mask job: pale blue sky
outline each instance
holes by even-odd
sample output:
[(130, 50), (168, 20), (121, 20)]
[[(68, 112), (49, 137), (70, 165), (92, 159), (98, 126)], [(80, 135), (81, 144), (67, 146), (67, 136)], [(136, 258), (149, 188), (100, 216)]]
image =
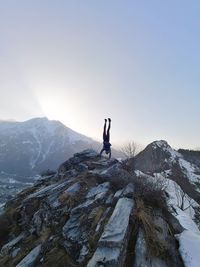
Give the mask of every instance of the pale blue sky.
[(146, 144), (157, 139), (166, 139), (172, 146), (194, 148), (200, 146), (200, 128), (199, 124), (200, 112), (199, 102), (200, 96), (200, 1), (176, 0), (139, 0), (124, 1), (112, 0), (76, 0), (28, 0), (0, 0), (0, 118), (7, 119), (25, 120), (37, 116), (46, 116), (52, 119), (58, 119), (75, 130), (98, 139), (101, 139), (103, 118), (109, 116), (113, 118), (112, 139), (114, 143), (129, 140), (135, 140), (141, 143)]

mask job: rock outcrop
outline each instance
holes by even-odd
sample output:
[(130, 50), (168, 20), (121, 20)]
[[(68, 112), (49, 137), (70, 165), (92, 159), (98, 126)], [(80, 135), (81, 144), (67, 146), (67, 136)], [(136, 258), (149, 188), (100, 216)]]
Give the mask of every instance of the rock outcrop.
[[(0, 233), (1, 239), (0, 266), (10, 267), (15, 266), (19, 267), (36, 266), (40, 267), (53, 266), (79, 267), (83, 266), (92, 267), (173, 267), (184, 267), (180, 253), (176, 235), (180, 235), (184, 229), (177, 218), (174, 211), (167, 201), (167, 190), (159, 188), (155, 191), (154, 186), (142, 182), (149, 178), (150, 180), (156, 178), (146, 173), (160, 170), (165, 171), (171, 164), (172, 158), (165, 143), (163, 143), (164, 147), (163, 152), (148, 161), (148, 155), (153, 148), (147, 148), (146, 152), (136, 157), (136, 165), (141, 170), (137, 172), (128, 170), (126, 164), (113, 159), (100, 158), (94, 150), (87, 150), (76, 154), (60, 166), (56, 174), (37, 181), (35, 185), (19, 193), (16, 197), (6, 204), (5, 210), (0, 219)], [(142, 165), (141, 161), (145, 159), (145, 164)], [(156, 151), (158, 145), (154, 144)]]

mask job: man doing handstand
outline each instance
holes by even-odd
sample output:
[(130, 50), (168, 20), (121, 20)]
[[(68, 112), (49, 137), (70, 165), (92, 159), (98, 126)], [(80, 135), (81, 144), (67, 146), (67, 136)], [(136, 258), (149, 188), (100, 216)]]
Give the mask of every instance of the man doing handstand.
[(109, 123), (108, 128), (106, 133), (106, 131), (107, 119), (105, 119), (103, 134), (103, 147), (100, 153), (100, 157), (101, 156), (104, 150), (106, 154), (109, 154), (109, 160), (111, 157), (111, 151), (110, 136), (111, 120), (110, 118), (108, 119)]

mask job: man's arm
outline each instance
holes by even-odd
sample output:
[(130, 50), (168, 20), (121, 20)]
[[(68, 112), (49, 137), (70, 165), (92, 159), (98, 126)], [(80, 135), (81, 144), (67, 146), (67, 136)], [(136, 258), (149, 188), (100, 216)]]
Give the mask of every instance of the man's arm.
[(102, 154), (104, 150), (104, 149), (103, 147), (100, 153), (100, 158)]
[(109, 158), (110, 160), (111, 158), (111, 151), (110, 149)]

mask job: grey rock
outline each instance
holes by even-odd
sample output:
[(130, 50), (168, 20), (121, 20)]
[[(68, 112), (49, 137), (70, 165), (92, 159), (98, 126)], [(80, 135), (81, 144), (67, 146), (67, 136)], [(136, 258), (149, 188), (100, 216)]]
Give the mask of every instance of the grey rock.
[(87, 256), (89, 252), (89, 248), (85, 245), (83, 245), (82, 249), (81, 249), (79, 257), (77, 261), (78, 262), (80, 263), (84, 261), (86, 256)]
[(88, 212), (86, 211), (94, 207), (96, 204), (94, 199), (87, 199), (87, 200), (73, 209), (72, 208), (71, 214), (73, 214), (82, 211), (80, 210), (84, 210), (84, 212)]
[(90, 198), (95, 196), (101, 193), (105, 193), (105, 192), (107, 193), (110, 187), (110, 183), (109, 182), (105, 182), (105, 183), (100, 184), (95, 187), (91, 188), (86, 196), (86, 198)]
[(81, 187), (79, 182), (75, 183), (65, 190), (64, 193), (66, 193), (72, 196), (73, 195), (74, 195), (80, 190), (80, 186)]
[(120, 262), (120, 260), (121, 252), (119, 248), (115, 248), (99, 247), (95, 252), (93, 256), (89, 262), (88, 261), (87, 267), (122, 267), (122, 265)]
[(102, 170), (107, 168), (119, 162), (117, 161), (119, 160), (114, 159), (114, 158), (109, 160), (104, 158), (102, 158), (97, 161), (92, 161), (88, 162), (89, 169), (95, 169)]
[(33, 198), (39, 197), (37, 198), (43, 197), (54, 194), (54, 193), (56, 194), (58, 193), (64, 188), (71, 182), (71, 180), (67, 180), (67, 181), (56, 183), (57, 184), (52, 184), (48, 186), (41, 188), (39, 190), (32, 194), (27, 197), (26, 200)]
[(124, 189), (122, 193), (122, 196), (125, 197), (133, 197), (134, 191), (135, 191), (135, 187), (134, 187), (133, 183), (129, 183)]
[(79, 212), (82, 210), (84, 210), (84, 212), (87, 212), (87, 210), (91, 209), (96, 206), (97, 202), (105, 202), (106, 200), (106, 195), (108, 194), (109, 190), (109, 183), (103, 183), (105, 184), (100, 184), (100, 185), (93, 188), (89, 191), (87, 196), (86, 197), (86, 201), (74, 208), (71, 212), (72, 214), (75, 213)]
[(23, 259), (19, 264), (18, 263), (16, 267), (33, 267), (41, 251), (41, 245), (39, 245), (32, 250), (31, 251), (24, 259), (23, 257)]
[(97, 152), (95, 150), (91, 149), (85, 149), (87, 150), (83, 150), (82, 152), (74, 154), (74, 157), (84, 158), (84, 159), (88, 158), (92, 158), (98, 156)]
[(111, 209), (109, 206), (105, 211), (103, 215), (99, 221), (96, 227), (96, 230), (94, 231), (98, 232), (100, 229), (104, 221), (108, 215)]
[(118, 198), (122, 195), (123, 189), (118, 190), (114, 195), (114, 198)]
[(11, 254), (12, 258), (15, 258), (21, 249), (22, 248), (17, 248), (13, 250)]
[(114, 198), (129, 197), (133, 197), (134, 191), (135, 189), (133, 183), (129, 183), (125, 188), (119, 190), (115, 193)]
[(32, 194), (27, 197), (27, 199), (30, 199), (36, 197), (42, 197), (46, 194), (48, 194), (51, 190), (51, 189), (55, 187), (55, 184), (50, 184), (52, 185), (46, 186), (44, 187), (39, 189), (39, 190)]
[(135, 247), (135, 255), (133, 267), (167, 267), (167, 264), (161, 259), (154, 257), (151, 256), (147, 247), (147, 245), (144, 237), (144, 233), (142, 229), (139, 229), (139, 230)]
[(32, 223), (34, 226), (34, 228), (37, 234), (39, 235), (40, 231), (42, 230), (43, 218), (42, 219), (43, 212), (41, 212), (40, 210), (36, 212), (33, 216)]
[(110, 194), (107, 198), (105, 202), (107, 205), (108, 205), (112, 204), (114, 196), (113, 194)]
[(129, 218), (131, 214), (131, 212), (134, 206), (134, 202), (132, 199), (124, 198), (120, 198), (117, 203), (113, 213), (107, 224), (103, 233), (99, 241), (99, 246), (104, 247), (104, 246), (109, 247), (122, 247), (127, 234), (129, 222)]
[(13, 249), (13, 246), (14, 248), (16, 244), (17, 245), (21, 240), (22, 242), (22, 239), (26, 236), (24, 235), (26, 234), (22, 233), (14, 239), (9, 242), (2, 247), (1, 251), (1, 255), (3, 255), (8, 254), (11, 249)]
[[(65, 162), (61, 164), (58, 170), (59, 175), (60, 174), (63, 174), (70, 171), (71, 170), (78, 168), (80, 171), (80, 167), (82, 169), (80, 164), (84, 161), (88, 160), (92, 160), (90, 159), (97, 157), (98, 154), (93, 150), (89, 149), (87, 149), (79, 153), (74, 154), (74, 156)], [(84, 168), (85, 170), (85, 165)], [(79, 168), (78, 166), (79, 164)], [(83, 165), (82, 166), (83, 168)]]
[(87, 165), (83, 163), (79, 163), (79, 164), (75, 166), (75, 168), (79, 173), (84, 172), (88, 170), (88, 166)]
[(87, 266), (88, 267), (106, 266), (113, 267), (122, 267), (124, 263), (125, 257), (125, 253), (127, 245), (127, 239), (129, 224), (129, 218), (132, 210), (134, 206), (134, 200), (126, 198), (120, 198), (117, 203), (113, 213), (107, 224), (101, 237), (98, 243), (98, 246), (93, 256), (89, 262)]
[(150, 267), (150, 260), (148, 256), (148, 254), (146, 242), (144, 237), (144, 233), (142, 229), (139, 229), (139, 230), (135, 247), (135, 255), (133, 267)]
[(129, 172), (122, 168), (122, 165), (119, 163), (117, 163), (103, 171), (101, 171), (99, 175), (106, 179), (106, 180), (111, 182), (120, 187), (127, 185), (128, 183), (132, 181), (132, 177)]

